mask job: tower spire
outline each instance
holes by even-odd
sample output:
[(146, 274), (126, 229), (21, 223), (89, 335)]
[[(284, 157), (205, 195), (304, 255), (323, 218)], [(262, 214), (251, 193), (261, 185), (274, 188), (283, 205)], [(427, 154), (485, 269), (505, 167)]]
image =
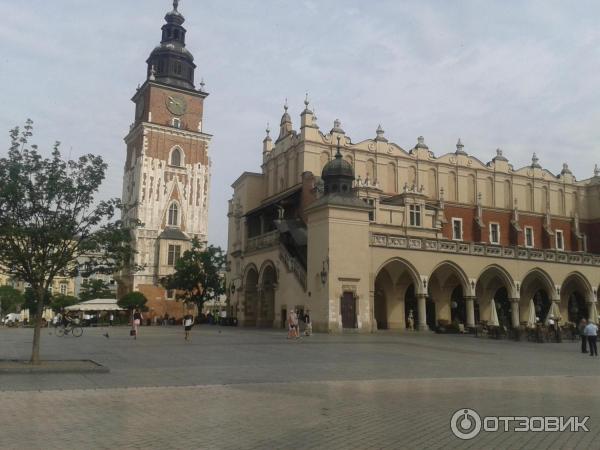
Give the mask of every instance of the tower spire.
[(178, 11), (179, 0), (173, 0), (173, 9), (174, 11)]

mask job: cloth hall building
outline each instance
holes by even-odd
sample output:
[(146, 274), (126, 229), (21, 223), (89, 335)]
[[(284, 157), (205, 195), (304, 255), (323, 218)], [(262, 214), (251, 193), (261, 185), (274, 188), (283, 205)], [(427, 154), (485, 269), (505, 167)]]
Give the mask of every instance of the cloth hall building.
[(232, 185), (234, 192), (229, 204), (228, 294), (232, 312), (245, 326), (284, 327), (287, 312), (292, 308), (310, 312), (314, 330), (337, 332), (347, 329), (369, 332), (380, 329), (405, 329), (410, 315), (419, 330), (431, 329), (443, 322), (458, 322), (469, 328), (490, 317), (495, 307), (501, 324), (510, 328), (526, 322), (532, 306), (542, 322), (553, 312), (564, 322), (597, 315), (596, 305), (600, 283), (600, 171), (596, 169), (593, 177), (578, 182), (565, 163), (559, 175), (542, 168), (535, 153), (529, 166), (515, 169), (501, 150), (487, 164), (468, 154), (460, 140), (452, 152), (436, 157), (420, 136), (413, 148), (406, 149), (388, 141), (381, 126), (373, 138), (354, 143), (337, 120), (330, 132), (321, 132), (307, 99), (297, 132), (286, 107), (275, 140), (268, 130), (262, 146), (263, 163), (259, 172), (244, 172)]

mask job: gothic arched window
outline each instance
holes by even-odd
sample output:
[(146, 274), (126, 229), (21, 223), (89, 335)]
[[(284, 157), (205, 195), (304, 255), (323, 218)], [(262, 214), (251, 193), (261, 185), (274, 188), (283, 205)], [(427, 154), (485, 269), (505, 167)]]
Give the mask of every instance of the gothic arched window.
[(169, 208), (168, 213), (168, 225), (171, 226), (178, 226), (179, 224), (179, 212), (177, 203), (172, 203)]
[(171, 159), (170, 164), (173, 166), (181, 166), (181, 150), (177, 148), (174, 148), (171, 154)]

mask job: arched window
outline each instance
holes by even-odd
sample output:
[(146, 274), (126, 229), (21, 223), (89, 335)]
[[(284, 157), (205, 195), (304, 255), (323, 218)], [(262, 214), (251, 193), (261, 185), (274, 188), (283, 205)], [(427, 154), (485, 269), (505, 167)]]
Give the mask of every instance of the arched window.
[(173, 148), (171, 155), (170, 164), (173, 166), (178, 166), (178, 167), (182, 165), (182, 156), (181, 151), (179, 148), (175, 148), (174, 150)]
[(171, 226), (178, 226), (179, 224), (179, 215), (178, 206), (176, 203), (172, 203), (169, 208), (168, 213), (168, 225)]

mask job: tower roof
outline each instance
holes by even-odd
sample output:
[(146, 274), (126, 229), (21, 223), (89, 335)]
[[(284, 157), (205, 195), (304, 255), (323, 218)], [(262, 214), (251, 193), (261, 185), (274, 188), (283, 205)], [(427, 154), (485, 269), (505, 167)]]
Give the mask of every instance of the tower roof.
[(343, 159), (340, 150), (340, 138), (338, 138), (338, 144), (336, 154), (334, 158), (325, 165), (322, 171), (322, 177), (326, 183), (329, 181), (341, 178), (349, 179), (354, 181), (354, 171), (352, 165)]
[(194, 71), (196, 67), (193, 56), (185, 46), (185, 40), (186, 30), (183, 26), (185, 19), (178, 9), (179, 5), (179, 0), (173, 0), (173, 9), (165, 15), (165, 23), (162, 27), (162, 36), (160, 44), (152, 51), (147, 61), (148, 66), (147, 71), (148, 79), (154, 71), (154, 79), (159, 82), (181, 88), (190, 89), (194, 89)]

